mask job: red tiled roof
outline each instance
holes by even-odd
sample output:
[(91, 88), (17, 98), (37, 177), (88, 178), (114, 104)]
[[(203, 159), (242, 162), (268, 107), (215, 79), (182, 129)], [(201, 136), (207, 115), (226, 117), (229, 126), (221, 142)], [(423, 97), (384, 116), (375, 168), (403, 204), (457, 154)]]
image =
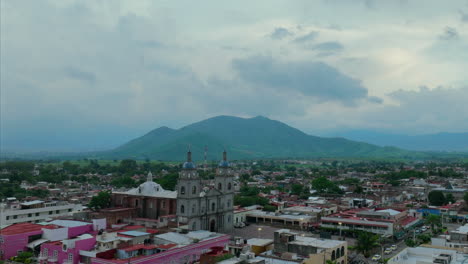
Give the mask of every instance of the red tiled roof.
[(126, 248), (120, 249), (123, 250), (126, 252), (134, 251), (142, 249), (144, 249), (148, 250), (157, 248), (158, 247), (154, 245), (150, 245), (138, 244), (139, 245), (134, 245)]
[(146, 231), (147, 233), (154, 234), (159, 233), (159, 230), (153, 229), (151, 229), (147, 228)]
[(409, 216), (407, 217), (406, 217), (400, 221), (400, 224), (403, 226), (405, 226), (417, 220), (419, 218)]
[(47, 226), (30, 223), (17, 223), (19, 224), (14, 224), (7, 227), (1, 230), (2, 235), (13, 235), (26, 233), (39, 231), (44, 228), (47, 229), (54, 229), (57, 227), (53, 225), (45, 225)]
[(123, 229), (128, 230), (132, 230), (145, 228), (144, 226), (138, 225), (131, 225), (123, 227)]
[(178, 245), (176, 244), (167, 244), (163, 245), (157, 245), (157, 248), (162, 249), (169, 249), (174, 247)]

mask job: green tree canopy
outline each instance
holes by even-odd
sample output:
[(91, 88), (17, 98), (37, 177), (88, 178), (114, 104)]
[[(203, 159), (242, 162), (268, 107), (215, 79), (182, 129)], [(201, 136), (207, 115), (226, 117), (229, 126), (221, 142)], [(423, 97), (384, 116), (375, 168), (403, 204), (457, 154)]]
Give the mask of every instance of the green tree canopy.
[(92, 197), (92, 198), (88, 206), (94, 210), (98, 210), (104, 208), (108, 208), (111, 204), (111, 191), (100, 191), (97, 196)]
[(358, 234), (356, 247), (357, 251), (362, 253), (367, 257), (369, 256), (372, 249), (379, 246), (378, 239), (379, 241), (379, 236), (368, 232), (361, 232)]
[(446, 203), (446, 199), (442, 191), (438, 191), (434, 190), (436, 191), (431, 191), (428, 196), (428, 199), (431, 205), (440, 206), (445, 204)]

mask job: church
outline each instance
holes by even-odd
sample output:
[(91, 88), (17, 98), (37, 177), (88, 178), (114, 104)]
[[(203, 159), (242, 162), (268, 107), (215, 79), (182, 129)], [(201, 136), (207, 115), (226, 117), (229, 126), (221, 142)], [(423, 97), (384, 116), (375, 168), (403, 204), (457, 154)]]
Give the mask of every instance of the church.
[(233, 227), (233, 208), (234, 192), (233, 173), (227, 158), (227, 154), (224, 150), (222, 161), (219, 163), (214, 181), (214, 189), (207, 186), (202, 186), (201, 181), (191, 156), (191, 151), (187, 152), (187, 160), (183, 165), (182, 171), (180, 172), (177, 187), (177, 215), (179, 223), (188, 225), (189, 230), (208, 230), (212, 232), (216, 232), (225, 233), (231, 231)]
[(187, 225), (189, 230), (208, 230), (214, 232), (229, 232), (233, 227), (233, 208), (234, 192), (233, 173), (227, 158), (227, 154), (224, 150), (222, 161), (219, 163), (214, 181), (214, 187), (202, 186), (202, 181), (198, 174), (195, 163), (192, 160), (192, 153), (188, 150), (187, 157), (187, 161), (183, 164), (175, 191), (164, 190), (160, 185), (153, 181), (151, 172), (148, 174), (147, 181), (137, 187), (125, 192), (112, 192), (112, 201), (113, 209), (102, 210), (102, 213), (108, 213), (108, 217), (114, 219), (113, 223), (118, 223), (125, 219), (133, 218), (154, 219), (176, 215), (177, 219), (178, 225)]

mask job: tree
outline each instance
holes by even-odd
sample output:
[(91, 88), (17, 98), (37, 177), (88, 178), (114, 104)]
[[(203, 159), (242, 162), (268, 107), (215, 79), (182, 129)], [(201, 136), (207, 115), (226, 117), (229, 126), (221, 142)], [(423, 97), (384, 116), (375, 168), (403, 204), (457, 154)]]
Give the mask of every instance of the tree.
[(363, 189), (361, 185), (360, 185), (356, 186), (356, 187), (354, 191), (354, 193), (361, 194), (363, 193)]
[(357, 241), (356, 250), (364, 254), (364, 256), (369, 257), (370, 253), (372, 249), (377, 247), (381, 244), (378, 243), (379, 237), (380, 236), (367, 232), (361, 232), (358, 234)]
[(300, 195), (304, 188), (304, 186), (300, 184), (292, 184), (291, 189), (291, 193), (295, 195)]
[(319, 193), (326, 193), (324, 192), (331, 193), (342, 193), (341, 189), (333, 182), (332, 182), (325, 177), (323, 176), (317, 178), (312, 181), (312, 185), (313, 189), (317, 191)]
[(107, 208), (110, 206), (111, 202), (111, 191), (100, 191), (97, 196), (92, 197), (92, 198), (88, 206), (94, 210), (98, 210), (103, 208)]
[(450, 193), (445, 196), (446, 203), (455, 203), (455, 199), (454, 196)]
[(463, 197), (463, 198), (465, 202), (467, 208), (468, 206), (468, 192), (465, 192), (464, 196)]
[(429, 214), (425, 219), (425, 224), (430, 225), (432, 230), (434, 230), (434, 226), (437, 225), (437, 226), (441, 226), (441, 217), (438, 215), (433, 214)]
[(137, 162), (134, 160), (128, 159), (124, 159), (126, 160), (122, 160), (119, 165), (119, 171), (122, 173), (134, 173), (138, 166), (137, 167)]
[(411, 247), (415, 247), (417, 245), (416, 241), (415, 241), (412, 239), (409, 238), (405, 240), (405, 242), (406, 246)]
[(428, 196), (428, 199), (431, 205), (440, 206), (445, 204), (446, 203), (446, 199), (442, 191), (431, 191)]

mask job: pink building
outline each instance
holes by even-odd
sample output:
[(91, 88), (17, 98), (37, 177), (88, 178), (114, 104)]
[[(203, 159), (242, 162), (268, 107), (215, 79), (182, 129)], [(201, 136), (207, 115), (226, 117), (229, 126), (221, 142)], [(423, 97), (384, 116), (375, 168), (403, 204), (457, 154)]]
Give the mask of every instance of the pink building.
[(55, 220), (48, 223), (58, 226), (63, 227), (68, 229), (68, 238), (72, 238), (86, 233), (93, 233), (93, 223), (71, 220)]
[(80, 250), (88, 251), (93, 249), (96, 243), (96, 237), (89, 234), (83, 234), (75, 238), (53, 242), (45, 243), (41, 245), (41, 251), (39, 255), (39, 263), (42, 264), (58, 263), (59, 264), (76, 264), (80, 263)]
[(207, 239), (205, 239), (199, 242), (179, 247), (172, 247), (165, 251), (148, 256), (143, 256), (133, 257), (129, 259), (114, 259), (94, 258), (90, 259), (92, 264), (114, 264), (119, 263), (124, 264), (128, 263), (137, 264), (184, 264), (193, 263), (199, 260), (201, 255), (209, 251), (213, 247), (225, 247), (229, 242), (231, 236), (225, 235), (220, 235)]
[(57, 227), (50, 225), (41, 225), (30, 223), (17, 223), (1, 229), (0, 236), (0, 260), (5, 260), (18, 255), (18, 253), (29, 250), (28, 245), (34, 249), (34, 242), (39, 240), (42, 238), (43, 230), (41, 229), (53, 229)]

